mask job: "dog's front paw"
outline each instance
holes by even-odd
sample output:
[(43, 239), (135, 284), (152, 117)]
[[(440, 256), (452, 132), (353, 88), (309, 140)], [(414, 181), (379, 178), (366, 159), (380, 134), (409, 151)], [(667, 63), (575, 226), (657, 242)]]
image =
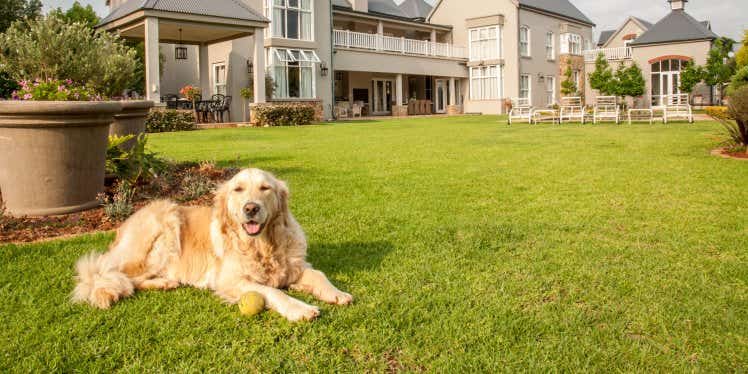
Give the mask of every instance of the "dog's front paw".
[(310, 321), (318, 317), (320, 313), (319, 309), (315, 306), (310, 305), (297, 300), (293, 300), (287, 308), (284, 314), (283, 312), (284, 317), (293, 322), (300, 321)]
[(350, 294), (342, 291), (338, 291), (334, 293), (334, 297), (331, 299), (330, 303), (340, 305), (346, 305), (350, 304), (353, 300), (353, 296)]

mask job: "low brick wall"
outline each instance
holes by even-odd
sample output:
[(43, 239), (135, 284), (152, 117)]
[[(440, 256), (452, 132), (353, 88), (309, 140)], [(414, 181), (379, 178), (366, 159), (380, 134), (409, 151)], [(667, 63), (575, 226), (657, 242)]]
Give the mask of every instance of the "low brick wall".
[(255, 112), (254, 108), (261, 106), (270, 106), (293, 105), (301, 105), (313, 107), (315, 111), (314, 121), (320, 122), (324, 120), (324, 111), (323, 107), (322, 100), (269, 100), (268, 102), (256, 104), (252, 103), (249, 105), (250, 109), (250, 123), (254, 126), (258, 126), (257, 121), (255, 117)]

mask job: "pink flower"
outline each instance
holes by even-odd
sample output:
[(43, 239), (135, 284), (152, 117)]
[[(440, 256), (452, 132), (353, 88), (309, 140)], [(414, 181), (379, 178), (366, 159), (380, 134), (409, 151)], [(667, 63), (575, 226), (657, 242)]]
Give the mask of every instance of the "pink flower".
[(66, 79), (65, 81), (67, 85), (72, 85), (73, 81), (70, 79)]
[(58, 88), (58, 92), (62, 92), (65, 91), (65, 86), (63, 85), (59, 85)]
[(26, 93), (23, 97), (24, 100), (31, 100), (33, 97), (34, 96), (30, 93)]

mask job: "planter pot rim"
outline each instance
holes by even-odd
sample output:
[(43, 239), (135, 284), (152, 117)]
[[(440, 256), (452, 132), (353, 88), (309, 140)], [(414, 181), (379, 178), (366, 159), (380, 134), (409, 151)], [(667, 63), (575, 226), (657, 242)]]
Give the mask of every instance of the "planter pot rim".
[(26, 101), (9, 100), (5, 101), (0, 101), (0, 123), (4, 115), (17, 115), (21, 114), (34, 115), (70, 115), (107, 114), (112, 115), (121, 112), (123, 107), (122, 103), (118, 101)]
[(123, 105), (122, 106), (123, 110), (145, 109), (149, 109), (155, 106), (154, 101), (146, 100), (124, 100), (119, 102)]

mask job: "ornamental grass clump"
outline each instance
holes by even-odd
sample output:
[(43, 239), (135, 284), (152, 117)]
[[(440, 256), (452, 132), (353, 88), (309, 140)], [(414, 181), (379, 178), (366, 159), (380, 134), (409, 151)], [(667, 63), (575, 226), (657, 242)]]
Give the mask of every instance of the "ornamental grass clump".
[(748, 86), (744, 86), (732, 92), (727, 110), (716, 108), (708, 108), (707, 113), (720, 122), (724, 129), (724, 133), (725, 139), (723, 143), (728, 152), (734, 153), (741, 152), (748, 152)]

